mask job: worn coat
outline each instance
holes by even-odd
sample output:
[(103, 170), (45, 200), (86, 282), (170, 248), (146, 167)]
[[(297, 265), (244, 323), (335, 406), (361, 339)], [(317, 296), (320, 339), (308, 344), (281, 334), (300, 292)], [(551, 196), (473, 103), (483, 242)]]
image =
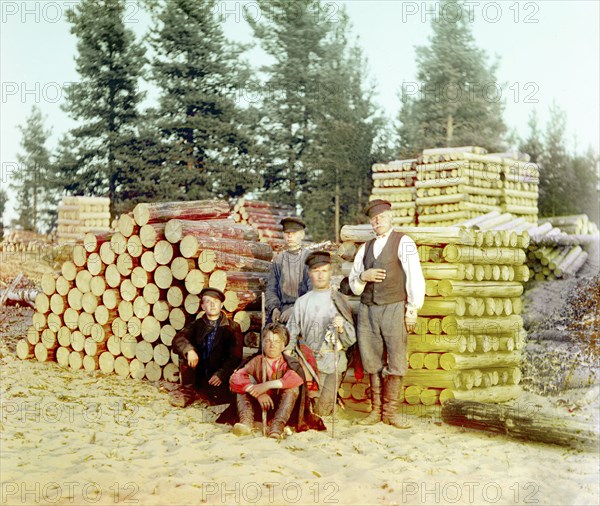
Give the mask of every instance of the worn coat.
[(239, 324), (231, 320), (222, 312), (210, 355), (208, 359), (208, 365), (204, 362), (202, 350), (207, 337), (211, 329), (204, 316), (184, 327), (173, 339), (173, 349), (184, 358), (191, 349), (195, 349), (199, 357), (199, 362), (195, 369), (200, 372), (208, 369), (207, 379), (215, 374), (224, 384), (228, 384), (231, 374), (240, 365), (243, 355), (243, 337)]

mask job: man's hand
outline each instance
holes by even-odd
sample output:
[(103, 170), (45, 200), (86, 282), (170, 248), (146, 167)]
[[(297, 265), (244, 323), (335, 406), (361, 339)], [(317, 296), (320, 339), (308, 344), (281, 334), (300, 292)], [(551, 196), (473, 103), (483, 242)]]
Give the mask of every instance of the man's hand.
[(291, 316), (293, 312), (293, 305), (282, 312), (281, 311), (278, 320), (281, 323), (287, 323)]
[(281, 313), (281, 311), (277, 308), (275, 308), (272, 313), (271, 318), (273, 322), (277, 322), (279, 321), (279, 317)]
[(344, 319), (342, 316), (338, 315), (334, 317), (333, 324), (335, 328), (336, 328), (338, 333), (343, 333), (344, 331)]
[(267, 394), (261, 394), (257, 399), (262, 409), (274, 409), (274, 405), (273, 401), (269, 395)]
[(221, 379), (218, 376), (214, 375), (208, 380), (209, 385), (214, 386), (220, 386), (222, 383)]
[(381, 282), (385, 279), (386, 275), (386, 271), (387, 270), (383, 269), (372, 268), (365, 271), (360, 275), (360, 279), (364, 282)]
[(195, 350), (191, 349), (193, 350), (188, 351), (187, 356), (187, 361), (189, 366), (193, 368), (195, 368), (198, 363), (199, 359), (199, 357)]
[(249, 386), (246, 390), (247, 393), (258, 399), (261, 395), (265, 394), (269, 389), (265, 384), (266, 383), (261, 383), (259, 384), (253, 384)]
[(406, 329), (409, 334), (414, 333), (417, 321), (417, 314), (415, 310), (407, 310), (405, 317), (405, 325)]

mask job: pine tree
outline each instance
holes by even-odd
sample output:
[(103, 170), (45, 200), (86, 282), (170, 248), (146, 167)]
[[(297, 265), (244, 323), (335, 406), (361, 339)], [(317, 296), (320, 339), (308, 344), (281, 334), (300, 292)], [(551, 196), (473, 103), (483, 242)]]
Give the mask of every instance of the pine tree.
[(310, 189), (310, 173), (309, 160), (315, 158), (316, 144), (318, 143), (316, 121), (329, 100), (328, 84), (322, 73), (326, 49), (327, 37), (332, 25), (323, 14), (319, 0), (298, 0), (292, 3), (287, 0), (258, 0), (260, 11), (268, 14), (257, 20), (249, 18), (254, 34), (267, 54), (273, 59), (273, 63), (262, 68), (265, 77), (262, 105), (263, 116), (260, 125), (260, 135), (267, 154), (265, 164), (265, 187), (269, 196), (274, 199), (296, 205), (299, 194), (306, 194)]
[(72, 23), (71, 31), (78, 39), (77, 46), (76, 67), (81, 79), (67, 90), (65, 109), (78, 124), (63, 141), (62, 152), (67, 158), (58, 157), (57, 168), (68, 192), (78, 194), (104, 195), (110, 197), (114, 213), (115, 207), (122, 207), (120, 188), (123, 177), (131, 173), (131, 167), (124, 163), (131, 138), (135, 135), (135, 128), (138, 115), (137, 107), (143, 97), (138, 86), (145, 62), (143, 47), (135, 41), (134, 32), (126, 27), (123, 19), (126, 0), (82, 0), (74, 10), (68, 11), (68, 20)]
[(241, 59), (240, 54), (244, 48), (233, 44), (225, 38), (220, 20), (215, 15), (217, 0), (194, 2), (183, 0), (167, 0), (162, 9), (155, 14), (155, 25), (151, 34), (151, 44), (156, 54), (152, 62), (152, 77), (161, 92), (157, 114), (164, 160), (161, 179), (169, 189), (169, 198), (195, 199), (215, 196), (221, 198), (239, 196), (261, 185), (257, 152), (254, 148), (248, 112), (242, 110), (237, 103), (240, 88), (250, 80), (249, 68)]
[(539, 128), (537, 114), (536, 110), (533, 110), (530, 116), (528, 123), (529, 131), (527, 139), (519, 144), (519, 151), (528, 154), (530, 157), (530, 161), (537, 164), (540, 164), (544, 148), (543, 142)]
[(340, 224), (362, 221), (362, 209), (368, 198), (371, 186), (371, 166), (374, 161), (374, 145), (377, 134), (383, 123), (373, 103), (374, 87), (365, 85), (366, 61), (358, 44), (349, 47), (346, 34), (350, 32), (350, 24), (345, 11), (341, 11), (337, 29), (328, 37), (321, 79), (328, 84), (321, 89), (328, 91), (323, 97), (316, 121), (317, 142), (314, 150), (316, 157), (309, 164), (317, 169), (308, 174), (308, 186), (299, 199), (305, 217), (311, 226), (311, 231), (317, 239), (338, 238)]
[(433, 34), (429, 46), (417, 47), (418, 86), (404, 86), (402, 108), (398, 118), (399, 149), (403, 158), (416, 156), (422, 149), (432, 147), (471, 145), (480, 145), (495, 151), (501, 148), (503, 136), (506, 130), (502, 117), (504, 105), (501, 98), (502, 92), (495, 75), (497, 65), (488, 63), (486, 53), (476, 46), (470, 25), (470, 15), (463, 4), (456, 0), (440, 0), (438, 13), (432, 23)]
[(21, 153), (17, 155), (19, 170), (14, 173), (14, 179), (9, 186), (16, 192), (16, 206), (17, 218), (16, 223), (25, 230), (37, 231), (46, 227), (48, 220), (47, 214), (52, 203), (52, 195), (48, 183), (48, 175), (50, 167), (50, 156), (46, 144), (51, 131), (45, 128), (41, 110), (35, 105), (24, 126), (18, 126), (22, 135), (21, 142)]

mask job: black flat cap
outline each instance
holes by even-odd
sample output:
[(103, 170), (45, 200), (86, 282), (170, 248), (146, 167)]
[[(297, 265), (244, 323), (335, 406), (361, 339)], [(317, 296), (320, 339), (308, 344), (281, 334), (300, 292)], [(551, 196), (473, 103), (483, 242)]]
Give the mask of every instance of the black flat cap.
[(323, 265), (327, 264), (331, 264), (331, 256), (329, 252), (321, 251), (316, 251), (309, 254), (306, 259), (305, 262), (309, 269)]
[(303, 220), (297, 217), (286, 217), (279, 222), (283, 227), (284, 232), (304, 230), (307, 227)]
[(200, 299), (205, 295), (215, 298), (219, 299), (222, 302), (226, 301), (225, 300), (225, 294), (220, 290), (216, 288), (211, 287), (207, 287), (207, 288), (202, 289), (199, 295)]
[(380, 199), (376, 199), (371, 201), (366, 205), (364, 209), (364, 213), (370, 218), (372, 218), (377, 215), (383, 212), (391, 209), (392, 205), (390, 201)]

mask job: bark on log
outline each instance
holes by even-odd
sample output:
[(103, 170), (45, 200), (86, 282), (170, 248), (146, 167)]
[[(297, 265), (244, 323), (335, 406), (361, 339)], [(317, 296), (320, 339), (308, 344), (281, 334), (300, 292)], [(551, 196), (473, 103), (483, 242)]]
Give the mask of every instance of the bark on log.
[[(199, 248), (198, 244), (199, 240), (204, 240), (207, 236), (248, 241), (258, 241), (259, 237), (257, 231), (250, 226), (237, 223), (231, 220), (188, 221), (184, 220), (177, 220), (179, 234), (171, 233), (170, 237), (173, 242), (178, 236), (180, 243), (180, 248), (182, 255), (188, 258), (192, 257)], [(176, 228), (173, 224), (172, 228)]]
[(230, 210), (228, 202), (220, 200), (203, 200), (201, 201), (176, 202), (142, 203), (137, 205), (133, 211), (135, 221), (140, 227), (149, 223), (165, 222), (177, 218), (191, 220), (209, 220), (226, 218), (229, 214)]
[(209, 273), (216, 269), (231, 271), (242, 271), (263, 272), (268, 273), (271, 268), (271, 263), (266, 261), (249, 257), (233, 254), (218, 251), (204, 250), (198, 255), (198, 266), (202, 272)]
[(442, 403), (442, 419), (448, 424), (505, 434), (523, 440), (555, 444), (563, 446), (576, 447), (597, 451), (598, 445), (598, 435), (593, 426), (564, 417), (542, 413), (530, 406), (508, 406), (453, 399)]

